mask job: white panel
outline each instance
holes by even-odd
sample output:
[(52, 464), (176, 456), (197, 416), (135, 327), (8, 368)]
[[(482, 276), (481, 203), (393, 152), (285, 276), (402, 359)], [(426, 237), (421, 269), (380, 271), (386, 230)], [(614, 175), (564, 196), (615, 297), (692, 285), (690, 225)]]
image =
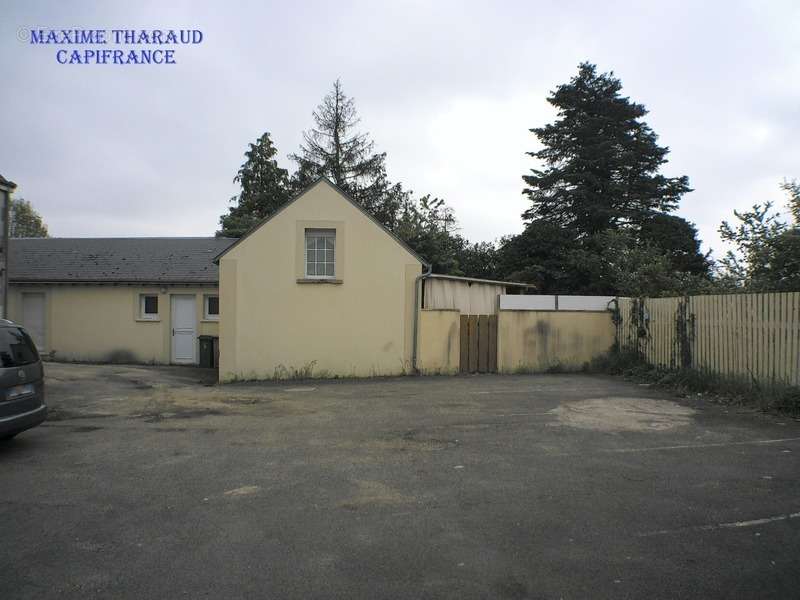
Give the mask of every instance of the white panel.
[(506, 310), (557, 310), (601, 311), (608, 309), (608, 303), (613, 300), (614, 296), (591, 296), (539, 295), (500, 295), (500, 308)]
[(558, 310), (602, 311), (607, 309), (609, 303), (615, 298), (612, 296), (576, 296), (558, 295)]
[(555, 295), (500, 295), (500, 309), (509, 310), (555, 310)]

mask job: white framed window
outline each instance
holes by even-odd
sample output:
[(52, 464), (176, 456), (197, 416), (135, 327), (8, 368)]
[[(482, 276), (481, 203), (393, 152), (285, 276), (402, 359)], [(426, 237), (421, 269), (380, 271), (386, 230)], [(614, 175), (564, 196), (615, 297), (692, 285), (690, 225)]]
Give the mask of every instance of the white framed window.
[(152, 294), (141, 294), (140, 296), (139, 309), (140, 307), (139, 313), (140, 319), (147, 320), (158, 320), (159, 316), (158, 311), (158, 295)]
[(204, 320), (219, 320), (219, 295), (204, 295)]
[(305, 277), (321, 279), (327, 278), (331, 279), (335, 278), (335, 251), (336, 229), (305, 229)]

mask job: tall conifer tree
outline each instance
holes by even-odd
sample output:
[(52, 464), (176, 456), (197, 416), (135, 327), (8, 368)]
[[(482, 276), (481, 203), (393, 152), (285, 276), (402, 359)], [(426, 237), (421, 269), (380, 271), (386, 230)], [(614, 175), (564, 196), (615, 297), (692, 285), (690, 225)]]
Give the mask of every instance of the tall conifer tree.
[(668, 178), (659, 173), (670, 149), (658, 145), (656, 133), (641, 119), (648, 113), (645, 107), (621, 95), (622, 83), (611, 73), (598, 74), (594, 64), (581, 63), (577, 75), (554, 91), (547, 100), (558, 110), (558, 117), (553, 123), (531, 130), (543, 145), (543, 149), (528, 153), (544, 163), (544, 169), (534, 169), (522, 178), (528, 186), (524, 191), (533, 204), (522, 216), (529, 220), (541, 219), (572, 230), (580, 238), (628, 225), (639, 225), (654, 212), (669, 212), (676, 208), (682, 195), (690, 191), (687, 177)]

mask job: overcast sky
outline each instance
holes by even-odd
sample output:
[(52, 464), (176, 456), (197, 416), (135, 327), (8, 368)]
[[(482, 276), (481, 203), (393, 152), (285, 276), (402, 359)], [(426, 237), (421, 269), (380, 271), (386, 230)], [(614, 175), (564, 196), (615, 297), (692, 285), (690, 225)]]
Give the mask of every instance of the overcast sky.
[[(556, 115), (545, 99), (551, 89), (570, 78), (584, 59), (621, 77), (625, 93), (651, 110), (647, 120), (671, 152), (665, 175), (688, 175), (694, 191), (685, 197), (678, 213), (698, 224), (706, 248), (721, 249), (715, 228), (732, 210), (767, 200), (784, 203), (778, 186), (784, 178), (800, 178), (800, 2), (781, 2), (451, 2), (173, 2), (99, 3), (18, 1), (5, 3), (0, 31), (0, 71), (2, 75), (0, 173), (19, 184), (17, 196), (31, 201), (44, 217), (53, 236), (153, 236), (212, 235), (236, 188), (232, 182), (248, 144), (269, 130), (285, 167), (293, 167), (285, 156), (297, 149), (302, 130), (311, 126), (311, 113), (338, 76), (358, 107), (364, 128), (387, 155), (390, 177), (418, 193), (442, 197), (454, 208), (465, 236), (478, 242), (521, 230), (520, 213), (526, 208), (520, 176), (535, 165), (525, 153), (537, 147), (529, 128), (551, 121)], [(29, 28), (200, 29), (205, 37), (200, 45), (177, 47), (175, 66), (59, 65), (55, 58), (60, 47), (29, 45)]]

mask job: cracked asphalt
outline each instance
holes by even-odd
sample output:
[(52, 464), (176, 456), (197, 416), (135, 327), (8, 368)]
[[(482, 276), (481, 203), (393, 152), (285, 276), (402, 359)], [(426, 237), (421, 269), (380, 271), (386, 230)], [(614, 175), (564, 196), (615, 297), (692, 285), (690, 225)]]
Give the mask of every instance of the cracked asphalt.
[(42, 426), (0, 445), (0, 598), (766, 598), (797, 598), (800, 576), (800, 423), (791, 419), (679, 398), (616, 378), (575, 375), (475, 376), (213, 385), (213, 374), (193, 368), (47, 364), (46, 371), (51, 418)]

